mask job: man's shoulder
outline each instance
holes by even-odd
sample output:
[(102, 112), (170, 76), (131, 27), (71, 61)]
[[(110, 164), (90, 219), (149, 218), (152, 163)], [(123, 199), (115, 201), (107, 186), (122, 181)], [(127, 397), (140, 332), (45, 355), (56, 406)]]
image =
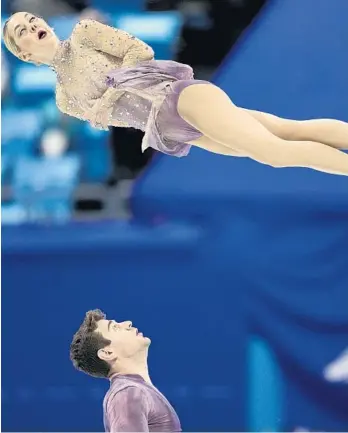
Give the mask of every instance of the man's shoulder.
[(124, 407), (131, 405), (133, 406), (135, 403), (139, 406), (146, 403), (146, 393), (142, 387), (136, 384), (132, 384), (122, 381), (124, 383), (118, 383), (117, 386), (111, 386), (104, 398), (103, 405), (105, 413), (112, 408), (119, 406)]
[(144, 387), (141, 383), (137, 383), (132, 381), (130, 381), (125, 378), (118, 378), (117, 380), (113, 381), (110, 385), (110, 387), (105, 396), (104, 401), (110, 400), (111, 399), (117, 396), (128, 394), (137, 394), (141, 395), (143, 393)]

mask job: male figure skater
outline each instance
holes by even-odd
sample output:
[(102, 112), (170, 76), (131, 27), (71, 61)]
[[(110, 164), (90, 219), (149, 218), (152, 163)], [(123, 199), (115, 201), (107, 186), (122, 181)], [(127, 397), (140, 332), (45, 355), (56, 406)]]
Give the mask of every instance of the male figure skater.
[(98, 310), (86, 312), (86, 317), (74, 337), (71, 345), (70, 356), (75, 368), (95, 377), (108, 378), (110, 382), (110, 388), (105, 396), (103, 404), (104, 414), (104, 426), (106, 432), (181, 432), (180, 422), (174, 409), (167, 400), (153, 385), (149, 377), (147, 361), (149, 347), (151, 340), (133, 327), (130, 321), (119, 323), (113, 320), (107, 320), (105, 314)]

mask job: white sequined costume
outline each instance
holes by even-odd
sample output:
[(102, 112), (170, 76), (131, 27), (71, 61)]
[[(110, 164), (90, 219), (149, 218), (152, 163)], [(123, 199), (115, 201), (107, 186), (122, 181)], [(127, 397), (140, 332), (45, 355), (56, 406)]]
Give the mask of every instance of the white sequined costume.
[(170, 155), (183, 156), (188, 153), (190, 146), (186, 143), (202, 135), (179, 116), (176, 108), (179, 95), (182, 89), (199, 81), (193, 80), (192, 67), (175, 62), (153, 60), (154, 52), (147, 44), (125, 32), (91, 20), (84, 20), (77, 24), (70, 38), (60, 44), (52, 65), (57, 75), (56, 102), (59, 109), (64, 113), (86, 121), (88, 113), (97, 101), (102, 100), (101, 108), (108, 111), (109, 126), (133, 127), (145, 131), (142, 150), (150, 146)]

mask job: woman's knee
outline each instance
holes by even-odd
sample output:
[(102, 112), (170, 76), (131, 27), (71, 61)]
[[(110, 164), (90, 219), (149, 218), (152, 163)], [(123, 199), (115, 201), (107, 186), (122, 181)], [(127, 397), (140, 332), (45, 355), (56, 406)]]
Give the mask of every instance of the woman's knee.
[(272, 114), (267, 113), (258, 111), (245, 109), (249, 114), (257, 120), (270, 132), (274, 135), (282, 139), (286, 140), (291, 141), (296, 139), (298, 130), (297, 126), (300, 126), (300, 122), (294, 120), (286, 119), (281, 118)]
[(190, 144), (200, 148), (208, 151), (214, 153), (227, 156), (234, 156), (241, 157), (246, 156), (231, 147), (229, 147), (224, 146), (220, 143), (216, 142), (205, 136), (203, 136), (189, 143)]
[(271, 166), (277, 168), (283, 168), (287, 166), (288, 164), (285, 157), (278, 155), (266, 154), (252, 153), (248, 156), (252, 159), (263, 164)]
[(307, 160), (309, 161), (310, 157), (307, 149), (280, 138), (276, 138), (268, 141), (262, 142), (254, 146), (249, 156), (254, 159), (265, 164), (278, 168), (297, 166), (301, 160), (303, 162)]
[(283, 139), (289, 141), (294, 141), (299, 138), (299, 133), (298, 128), (299, 122), (297, 121), (290, 120), (280, 119), (278, 127), (279, 128), (279, 132), (278, 136)]

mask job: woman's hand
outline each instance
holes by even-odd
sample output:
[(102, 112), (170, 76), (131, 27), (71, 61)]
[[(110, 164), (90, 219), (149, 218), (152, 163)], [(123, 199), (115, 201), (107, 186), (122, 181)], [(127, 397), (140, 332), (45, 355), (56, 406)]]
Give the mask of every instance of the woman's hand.
[(112, 111), (112, 107), (107, 103), (103, 97), (96, 101), (91, 109), (87, 111), (86, 115), (86, 119), (93, 127), (107, 131), (110, 123)]

